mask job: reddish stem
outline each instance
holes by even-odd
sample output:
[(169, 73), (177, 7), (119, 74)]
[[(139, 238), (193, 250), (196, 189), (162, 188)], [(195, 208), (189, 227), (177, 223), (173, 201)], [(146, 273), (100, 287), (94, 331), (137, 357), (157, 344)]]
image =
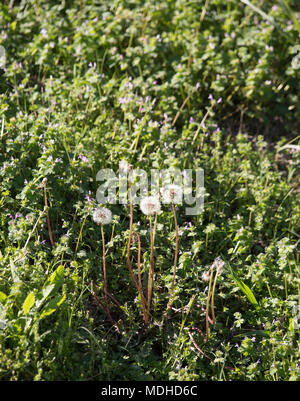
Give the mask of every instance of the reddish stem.
[(104, 286), (105, 303), (106, 309), (106, 313), (110, 321), (113, 325), (115, 324), (110, 313), (108, 305), (107, 285), (106, 263), (105, 252), (105, 242), (103, 226), (101, 223), (102, 244), (103, 260), (103, 268)]

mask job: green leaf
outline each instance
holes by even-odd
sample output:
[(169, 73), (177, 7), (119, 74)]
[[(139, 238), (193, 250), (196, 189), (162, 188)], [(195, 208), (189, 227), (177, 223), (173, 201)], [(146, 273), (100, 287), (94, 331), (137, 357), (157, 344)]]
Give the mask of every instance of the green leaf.
[(65, 295), (61, 296), (63, 297), (57, 296), (50, 301), (43, 309), (40, 316), (39, 315), (40, 320), (50, 315), (56, 311), (58, 307), (62, 304), (65, 299)]
[(35, 302), (35, 297), (33, 293), (31, 291), (27, 296), (22, 306), (23, 312), (27, 315), (33, 306)]
[(295, 319), (291, 318), (289, 320), (289, 329), (292, 333), (293, 334), (294, 334), (294, 330), (295, 332), (294, 327), (294, 320)]
[(0, 292), (0, 301), (3, 305), (4, 304), (7, 297), (6, 293), (5, 295), (1, 290)]
[(241, 290), (246, 296), (250, 302), (254, 305), (258, 305), (258, 303), (253, 293), (247, 285), (242, 281), (238, 279), (237, 278), (234, 274), (233, 277), (238, 286)]
[(55, 287), (55, 285), (53, 284), (49, 284), (51, 285), (45, 286), (47, 287), (42, 290), (43, 300), (45, 300), (50, 295), (52, 291)]
[(243, 281), (238, 278), (232, 269), (229, 263), (227, 264), (229, 265), (231, 272), (232, 276), (234, 280), (240, 289), (246, 296), (247, 298), (251, 303), (252, 304), (257, 306), (258, 304), (258, 303), (253, 293), (250, 289)]
[(51, 275), (44, 285), (44, 290), (46, 290), (46, 287), (50, 284), (54, 284), (55, 290), (57, 290), (62, 284), (64, 273), (64, 268), (61, 264)]
[(38, 309), (42, 304), (47, 299), (54, 289), (55, 288), (55, 284), (50, 284), (43, 288), (41, 293), (40, 291), (38, 295), (37, 294), (36, 308)]
[(10, 261), (11, 275), (14, 282), (20, 281), (17, 273), (17, 269), (15, 265), (11, 259)]

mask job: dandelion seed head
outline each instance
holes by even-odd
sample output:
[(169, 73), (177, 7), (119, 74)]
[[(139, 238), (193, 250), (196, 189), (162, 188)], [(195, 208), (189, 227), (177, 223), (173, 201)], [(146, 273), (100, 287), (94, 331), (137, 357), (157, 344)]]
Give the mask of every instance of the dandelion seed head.
[(93, 213), (93, 219), (95, 223), (105, 225), (110, 223), (112, 219), (112, 214), (110, 210), (106, 208), (102, 207), (98, 207), (100, 208), (95, 209)]
[(218, 274), (223, 274), (221, 273), (225, 270), (224, 269), (225, 262), (218, 256), (214, 261), (212, 265), (211, 264), (211, 269), (216, 269), (216, 270)]
[(202, 280), (206, 282), (208, 282), (210, 279), (210, 271), (208, 270), (204, 272), (203, 272), (202, 276)]
[(132, 169), (132, 165), (130, 165), (125, 159), (122, 159), (119, 163), (119, 167), (120, 171), (125, 172), (123, 173), (127, 173)]
[(161, 209), (161, 205), (159, 200), (157, 197), (153, 196), (149, 196), (142, 199), (140, 203), (140, 208), (142, 212), (146, 215), (153, 215), (159, 213)]
[(182, 188), (179, 186), (174, 184), (170, 184), (165, 187), (161, 188), (161, 193), (163, 200), (167, 203), (173, 203), (175, 204), (182, 203)]

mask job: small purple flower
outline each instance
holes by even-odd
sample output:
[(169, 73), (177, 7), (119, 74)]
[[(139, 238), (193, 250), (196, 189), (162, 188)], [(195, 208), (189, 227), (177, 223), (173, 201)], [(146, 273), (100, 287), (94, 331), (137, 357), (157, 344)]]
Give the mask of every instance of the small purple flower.
[(260, 359), (259, 359), (254, 363), (254, 367), (255, 367), (260, 363)]
[(208, 97), (209, 100), (213, 101), (213, 95), (210, 93)]
[(88, 163), (89, 161), (89, 159), (85, 156), (80, 154), (78, 157), (83, 163)]
[(46, 29), (43, 28), (40, 32), (44, 38), (48, 38), (48, 34)]

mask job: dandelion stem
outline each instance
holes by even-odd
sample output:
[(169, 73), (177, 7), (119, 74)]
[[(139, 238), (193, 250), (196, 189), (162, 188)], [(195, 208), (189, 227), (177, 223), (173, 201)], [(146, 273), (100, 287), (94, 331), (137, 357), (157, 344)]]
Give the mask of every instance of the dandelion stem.
[(205, 342), (207, 342), (209, 337), (209, 304), (211, 296), (211, 288), (213, 273), (212, 268), (211, 271), (209, 283), (207, 299), (206, 308), (206, 335)]
[(43, 212), (40, 212), (40, 214), (31, 232), (30, 232), (26, 242), (23, 248), (23, 251), (27, 249), (26, 248), (30, 239), (32, 234), (36, 228), (39, 221), (43, 214)]
[(156, 230), (157, 224), (157, 216), (158, 216), (156, 212), (155, 214), (154, 226), (153, 231), (153, 244), (155, 241)]
[(150, 264), (148, 278), (148, 306), (147, 311), (149, 314), (151, 301), (153, 284), (154, 272), (154, 241), (152, 225), (152, 219), (150, 214), (149, 218), (150, 228), (150, 239), (151, 245), (150, 260)]
[(106, 313), (111, 323), (114, 325), (114, 322), (110, 313), (108, 305), (107, 285), (106, 263), (105, 253), (105, 240), (104, 235), (103, 224), (101, 224), (102, 245), (103, 261), (103, 269), (104, 283), (104, 287), (105, 303)]
[(130, 249), (132, 236), (133, 224), (133, 212), (132, 199), (131, 184), (129, 181), (129, 189), (130, 209), (130, 225), (128, 242), (127, 251), (127, 265), (130, 276), (133, 283), (139, 292), (139, 288), (137, 282), (135, 278), (131, 267), (130, 258)]
[(217, 271), (215, 276), (212, 290), (211, 300), (211, 304), (212, 320), (212, 321), (214, 325), (216, 318), (215, 320), (214, 305), (214, 300), (215, 288), (218, 275), (218, 271)]
[(130, 226), (128, 243), (127, 252), (127, 263), (128, 269), (131, 279), (138, 291), (140, 295), (142, 306), (144, 318), (145, 325), (148, 326), (148, 315), (147, 311), (145, 298), (143, 294), (142, 287), (141, 277), (140, 264), (141, 246), (140, 239), (139, 235), (136, 233), (133, 234), (137, 236), (138, 240), (138, 284), (135, 278), (131, 267), (130, 258), (130, 251), (131, 241), (133, 233), (132, 234), (133, 226), (133, 212), (132, 201), (131, 184), (129, 181), (129, 188), (130, 210)]
[(52, 233), (50, 221), (48, 209), (47, 193), (46, 190), (46, 178), (43, 182), (44, 186), (44, 193), (45, 207), (47, 220), (49, 236), (52, 248), (53, 246), (54, 248), (54, 243)]
[(141, 251), (141, 245), (140, 238), (139, 234), (135, 233), (136, 236), (138, 240), (138, 276), (139, 290), (142, 306), (144, 318), (144, 320), (146, 327), (148, 326), (149, 322), (147, 310), (146, 301), (143, 292), (142, 288), (141, 273), (140, 263)]
[(83, 228), (85, 224), (85, 222), (87, 218), (87, 215), (84, 219), (83, 223), (82, 223), (80, 231), (77, 242), (75, 250), (75, 256), (74, 258), (76, 259), (77, 252), (80, 240), (81, 240)]
[(173, 276), (170, 294), (167, 310), (171, 307), (173, 294), (174, 290), (175, 281), (176, 277), (176, 272), (178, 253), (178, 226), (177, 222), (175, 206), (173, 202), (172, 203), (172, 210), (174, 218), (175, 227), (176, 233), (176, 237), (175, 252), (174, 259)]

